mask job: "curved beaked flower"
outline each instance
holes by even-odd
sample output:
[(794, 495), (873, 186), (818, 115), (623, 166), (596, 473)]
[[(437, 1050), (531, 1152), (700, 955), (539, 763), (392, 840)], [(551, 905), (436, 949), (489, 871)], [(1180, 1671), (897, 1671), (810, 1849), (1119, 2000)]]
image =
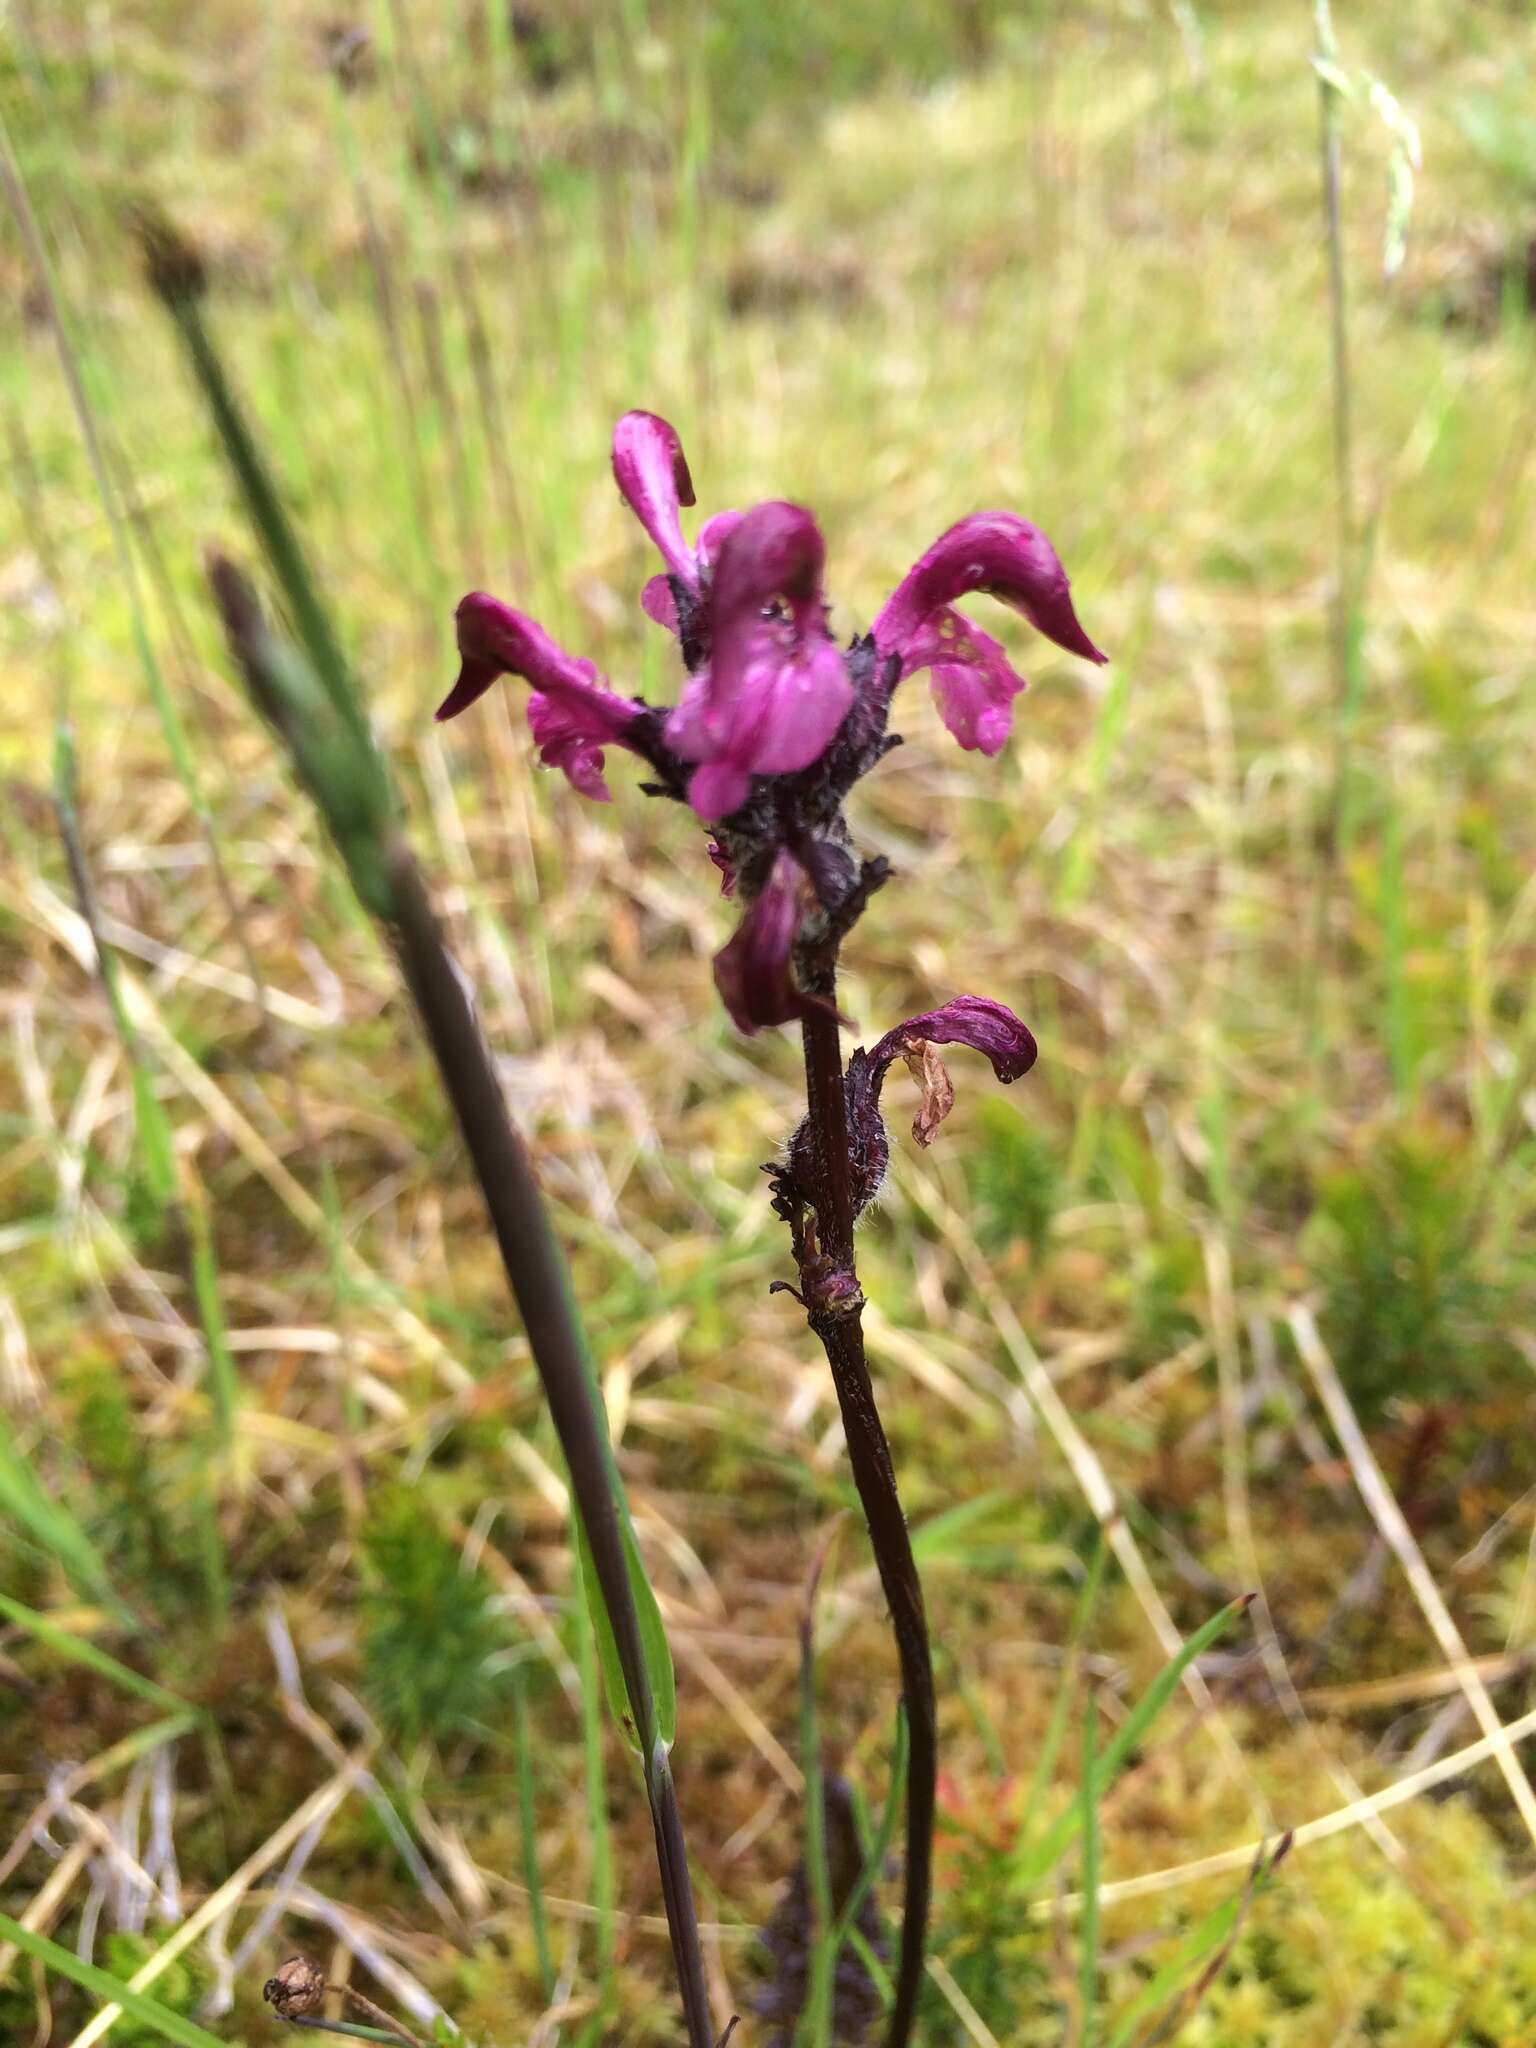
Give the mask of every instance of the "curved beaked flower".
[[(707, 518), (690, 546), (681, 518), (696, 496), (678, 433), (663, 417), (634, 409), (616, 424), (611, 461), (617, 487), (658, 550), (666, 572), (646, 584), (643, 608), (677, 635), (687, 676), (672, 709), (617, 694), (591, 663), (562, 650), (532, 619), (480, 591), (469, 594), (456, 612), (461, 673), (436, 716), (449, 719), (473, 704), (499, 676), (520, 676), (533, 686), (526, 711), (541, 757), (591, 800), (608, 801), (603, 750), (620, 744), (648, 764), (647, 792), (686, 802), (711, 831), (710, 852), (729, 895), (741, 884), (742, 925), (716, 960), (716, 982), (733, 1019), (746, 1032), (836, 1011), (835, 1000), (805, 995), (796, 973), (821, 991), (825, 967), (890, 871), (884, 859), (858, 859), (844, 809), (848, 794), (898, 740), (888, 729), (893, 683), (926, 668), (945, 723), (963, 747), (995, 755), (1007, 740), (1013, 698), (1024, 686), (1001, 644), (955, 609), (955, 600), (982, 591), (1017, 609), (1058, 645), (1097, 662), (1105, 659), (1078, 622), (1062, 562), (1041, 530), (1006, 511), (979, 512), (952, 525), (915, 564), (878, 614), (871, 632), (840, 651), (827, 632), (824, 537), (808, 509), (780, 499)], [(986, 1008), (968, 997), (925, 1020), (934, 1027), (918, 1044), (942, 1043), (951, 1026), (985, 1050)], [(937, 1129), (948, 1084), (935, 1053), (924, 1052), (925, 1128)], [(855, 1057), (874, 1086), (898, 1051), (889, 1039)]]
[(614, 430), (611, 465), (619, 490), (667, 564), (667, 573), (649, 578), (642, 593), (642, 609), (656, 622), (677, 635), (679, 623), (671, 579), (677, 579), (696, 603), (700, 598), (703, 582), (727, 534), (743, 515), (729, 509), (704, 520), (696, 547), (690, 548), (682, 536), (680, 510), (696, 504), (694, 489), (679, 436), (669, 422), (652, 413), (637, 410), (624, 414)]
[(710, 663), (690, 680), (665, 729), (668, 743), (683, 760), (698, 764), (688, 786), (689, 802), (708, 823), (727, 817), (745, 802), (753, 775), (787, 774), (808, 767), (825, 752), (853, 701), (853, 687), (841, 654), (827, 633), (822, 581), (825, 547), (820, 531), (807, 509), (782, 501), (768, 501), (742, 515), (724, 536), (705, 598)]
[(624, 744), (645, 707), (610, 690), (591, 662), (568, 654), (532, 619), (482, 592), (467, 594), (456, 610), (456, 627), (461, 666), (457, 682), (434, 716), (440, 721), (453, 718), (476, 701), (503, 675), (516, 675), (534, 684), (527, 708), (529, 724), (545, 764), (560, 768), (579, 792), (597, 801), (611, 800), (603, 772), (603, 747), (610, 743)]
[(1031, 523), (1004, 511), (970, 514), (943, 533), (911, 569), (876, 618), (872, 635), (881, 656), (900, 658), (899, 681), (923, 668), (931, 669), (933, 691), (946, 726), (963, 747), (995, 755), (1009, 736), (1012, 698), (1025, 687), (1000, 645), (952, 607), (954, 599), (972, 592), (986, 593), (1015, 609), (1058, 645), (1099, 664), (1108, 659), (1086, 635), (1074, 611), (1067, 575), (1049, 539)]

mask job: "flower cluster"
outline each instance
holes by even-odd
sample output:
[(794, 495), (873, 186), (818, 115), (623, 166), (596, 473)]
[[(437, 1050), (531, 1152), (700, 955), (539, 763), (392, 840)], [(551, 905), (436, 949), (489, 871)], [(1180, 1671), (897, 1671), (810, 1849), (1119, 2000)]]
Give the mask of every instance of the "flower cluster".
[(747, 1034), (830, 1007), (836, 947), (888, 872), (883, 862), (857, 859), (842, 810), (850, 788), (898, 741), (887, 729), (894, 691), (907, 677), (926, 669), (943, 721), (962, 747), (996, 755), (1010, 732), (1013, 699), (1025, 686), (1000, 644), (954, 607), (956, 599), (980, 591), (1015, 609), (1057, 645), (1099, 663), (1105, 659), (1078, 622), (1062, 562), (1040, 529), (1005, 511), (975, 513), (947, 529), (917, 561), (876, 616), (871, 631), (840, 650), (828, 632), (823, 536), (809, 510), (777, 499), (705, 518), (691, 547), (680, 514), (696, 500), (684, 453), (673, 426), (649, 412), (631, 411), (616, 426), (612, 458), (615, 481), (665, 564), (641, 595), (646, 615), (677, 637), (687, 679), (675, 707), (659, 708), (614, 690), (589, 662), (566, 653), (530, 618), (482, 592), (466, 596), (456, 612), (461, 674), (436, 716), (458, 715), (505, 674), (532, 684), (527, 716), (541, 755), (589, 799), (609, 801), (604, 750), (621, 745), (651, 768), (650, 791), (686, 802), (710, 829), (710, 854), (745, 908), (738, 930), (714, 961), (717, 987), (735, 1023)]

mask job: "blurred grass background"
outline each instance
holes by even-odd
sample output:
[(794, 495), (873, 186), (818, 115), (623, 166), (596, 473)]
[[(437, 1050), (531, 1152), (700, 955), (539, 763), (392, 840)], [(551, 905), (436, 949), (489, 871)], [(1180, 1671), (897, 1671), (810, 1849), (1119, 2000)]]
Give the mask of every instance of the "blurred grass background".
[[(961, 1107), (931, 1155), (905, 1144), (862, 1247), (871, 1341), (938, 1638), (946, 1776), (930, 2042), (1085, 2040), (1071, 1915), (1020, 1886), (1019, 1815), (1045, 1736), (1096, 1519), (1115, 1500), (1122, 1553), (1079, 1663), (1111, 1725), (1182, 1632), (1244, 1588), (1265, 1596), (1102, 1811), (1104, 1880), (1164, 1871), (1346, 1805), (1476, 1741), (1479, 1682), (1507, 1722), (1536, 1706), (1536, 1433), (1532, 1427), (1536, 828), (1531, 783), (1536, 33), (1521, 5), (1340, 8), (1340, 63), (1384, 78), (1424, 136), (1406, 264), (1383, 278), (1389, 138), (1360, 93), (1339, 107), (1358, 521), (1371, 557), (1348, 702), (1329, 659), (1336, 498), (1313, 22), (1305, 6), (691, 4), (248, 6), (129, 0), (58, 12), (13, 0), (0, 23), (4, 122), (46, 245), (101, 464), (93, 478), (36, 267), (13, 220), (0, 225), (0, 396), (10, 488), (1, 510), (0, 1585), (0, 1905), (125, 1974), (213, 1901), (157, 1992), (250, 2042), (271, 2037), (259, 1982), (296, 1945), (477, 2041), (672, 2039), (668, 1969), (641, 1803), (594, 1717), (554, 1445), (468, 1178), (395, 980), (227, 671), (200, 584), (205, 542), (245, 549), (226, 480), (134, 265), (125, 212), (152, 198), (202, 246), (217, 320), (340, 612), (577, 1269), (644, 1546), (678, 1646), (681, 1780), (722, 2015), (751, 2000), (761, 1927), (800, 1848), (794, 1638), (807, 1561), (850, 1492), (825, 1368), (769, 1282), (785, 1265), (760, 1172), (796, 1117), (793, 1048), (731, 1035), (708, 979), (728, 919), (682, 814), (640, 802), (622, 764), (605, 811), (535, 770), (515, 698), (436, 731), (457, 596), (480, 584), (521, 604), (625, 687), (671, 695), (670, 649), (637, 612), (647, 555), (606, 470), (613, 418), (639, 404), (678, 423), (705, 509), (786, 494), (815, 506), (828, 534), (835, 630), (855, 631), (939, 528), (980, 504), (1017, 508), (1053, 535), (1110, 669), (1091, 674), (996, 620), (1035, 682), (999, 760), (959, 755), (914, 684), (901, 749), (861, 793), (858, 829), (900, 872), (856, 934), (845, 997), (861, 1038), (964, 988), (1009, 1000), (1037, 1029), (1042, 1064), (1014, 1094), (956, 1061)], [(1179, 2040), (1428, 2047), (1536, 2040), (1532, 1841), (1495, 1761), (1294, 1855)], [(894, 1678), (874, 1577), (850, 1531), (823, 1602), (821, 1722), (839, 1769), (879, 1803)], [(1171, 1878), (1103, 1908), (1101, 2039), (1235, 1877)], [(119, 981), (115, 1023), (54, 816), (48, 760), (61, 696), (78, 744), (77, 837)], [(0, 2032), (72, 2042), (90, 2005), (7, 1956)], [(1067, 1802), (1079, 1759), (1068, 1740), (1044, 1797)], [(533, 1843), (549, 1953), (526, 1896)]]

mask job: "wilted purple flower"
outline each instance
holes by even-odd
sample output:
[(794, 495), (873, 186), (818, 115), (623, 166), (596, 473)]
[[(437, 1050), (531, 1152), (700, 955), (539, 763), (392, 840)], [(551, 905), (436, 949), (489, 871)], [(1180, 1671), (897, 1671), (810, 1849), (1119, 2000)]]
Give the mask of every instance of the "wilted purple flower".
[[(860, 1046), (849, 1055), (844, 1080), (850, 1148), (854, 1216), (861, 1214), (878, 1192), (889, 1163), (889, 1144), (880, 1107), (885, 1073), (898, 1058), (915, 1058), (935, 1044), (963, 1044), (986, 1055), (999, 1081), (1007, 1085), (1023, 1077), (1037, 1061), (1038, 1045), (1031, 1031), (1005, 1004), (990, 998), (962, 994), (936, 1010), (915, 1015), (885, 1034), (869, 1052)], [(812, 1134), (808, 1119), (798, 1126), (789, 1143), (787, 1164), (774, 1169), (775, 1203), (785, 1215), (797, 1207), (813, 1206)], [(953, 1097), (947, 1094), (934, 1118), (919, 1118), (919, 1140), (927, 1142)], [(924, 1073), (925, 1094), (932, 1083)]]
[(611, 798), (603, 773), (603, 746), (610, 743), (628, 744), (645, 707), (610, 690), (591, 662), (568, 655), (533, 620), (483, 593), (471, 593), (457, 606), (456, 623), (461, 666), (457, 683), (434, 715), (440, 722), (454, 717), (476, 701), (503, 674), (519, 675), (536, 686), (527, 706), (528, 721), (545, 763), (562, 769), (579, 792), (601, 802)]
[(915, 1015), (885, 1034), (868, 1055), (857, 1055), (868, 1062), (876, 1097), (889, 1065), (922, 1043), (963, 1044), (987, 1056), (999, 1081), (1007, 1085), (1023, 1077), (1037, 1061), (1038, 1044), (1027, 1026), (1005, 1004), (990, 998), (962, 994), (936, 1010)]
[(711, 577), (705, 612), (710, 649), (709, 665), (692, 677), (666, 727), (667, 740), (682, 759), (699, 764), (688, 785), (689, 802), (706, 822), (725, 818), (745, 802), (753, 776), (793, 773), (817, 762), (842, 723), (854, 694), (842, 657), (827, 633), (821, 579), (825, 548), (816, 520), (804, 508), (774, 500), (757, 506), (738, 520), (725, 539)]
[(876, 618), (872, 635), (882, 655), (899, 657), (901, 680), (923, 668), (932, 669), (932, 687), (945, 724), (964, 747), (995, 755), (1007, 740), (1013, 699), (1025, 686), (1000, 645), (952, 607), (952, 600), (969, 592), (982, 591), (1022, 612), (1040, 631), (1063, 647), (1100, 664), (1107, 659), (1082, 630), (1071, 601), (1069, 581), (1054, 549), (1039, 528), (1011, 514), (996, 511), (971, 515), (946, 531), (915, 564)]
[(779, 852), (768, 881), (751, 902), (734, 936), (714, 958), (714, 977), (719, 994), (736, 1026), (749, 1036), (766, 1027), (797, 1021), (816, 1005), (797, 985), (792, 966), (793, 949), (809, 893), (806, 878), (791, 854)]

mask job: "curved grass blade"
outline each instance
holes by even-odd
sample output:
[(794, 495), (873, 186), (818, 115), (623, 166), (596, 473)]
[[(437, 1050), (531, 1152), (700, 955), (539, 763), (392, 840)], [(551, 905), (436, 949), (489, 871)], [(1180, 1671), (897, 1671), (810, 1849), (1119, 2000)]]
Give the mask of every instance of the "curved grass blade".
[[(1246, 1611), (1253, 1597), (1245, 1594), (1222, 1608), (1195, 1632), (1153, 1680), (1099, 1756), (1094, 1773), (1095, 1797), (1102, 1800), (1133, 1751), (1140, 1745), (1175, 1692), (1189, 1666), (1210, 1648), (1235, 1618)], [(1033, 1851), (1026, 1851), (1019, 1860), (1014, 1879), (1016, 1890), (1030, 1890), (1048, 1874), (1077, 1836), (1082, 1825), (1083, 1808), (1076, 1803), (1061, 1813)]]
[(108, 2005), (118, 2005), (125, 2014), (180, 2048), (229, 2048), (217, 2036), (110, 1974), (0, 1912), (0, 1935), (58, 1975), (72, 1981)]

